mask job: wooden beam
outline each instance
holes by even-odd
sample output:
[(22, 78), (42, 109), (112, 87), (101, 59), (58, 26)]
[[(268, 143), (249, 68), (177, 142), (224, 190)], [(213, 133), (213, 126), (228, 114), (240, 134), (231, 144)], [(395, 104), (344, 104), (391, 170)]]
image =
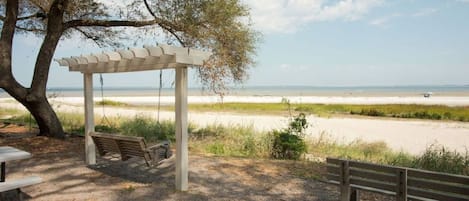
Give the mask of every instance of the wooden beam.
[(87, 165), (97, 164), (96, 163), (95, 145), (90, 134), (95, 131), (94, 118), (94, 112), (93, 89), (93, 74), (89, 73), (87, 74), (83, 74), (84, 76), (84, 91), (85, 113), (85, 160)]
[(187, 117), (187, 67), (180, 67), (176, 69), (176, 82), (175, 103), (176, 137), (176, 190), (183, 191), (188, 191), (188, 141), (187, 124), (188, 126)]

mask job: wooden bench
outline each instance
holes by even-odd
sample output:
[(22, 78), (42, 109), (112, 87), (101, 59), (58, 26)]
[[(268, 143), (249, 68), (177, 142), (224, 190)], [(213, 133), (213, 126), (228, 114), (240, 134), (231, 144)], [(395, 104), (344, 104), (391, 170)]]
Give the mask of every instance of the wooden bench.
[(171, 155), (171, 151), (169, 145), (169, 141), (165, 141), (152, 146), (147, 147), (147, 145), (143, 137), (124, 136), (122, 135), (102, 133), (97, 132), (93, 132), (90, 134), (97, 148), (99, 154), (103, 156), (109, 153), (112, 154), (118, 154), (121, 156), (121, 160), (125, 161), (131, 157), (139, 157), (144, 158), (147, 165), (151, 166), (156, 163), (163, 159), (169, 158)]
[[(29, 177), (18, 179), (10, 179), (4, 182), (0, 182), (0, 192), (4, 192), (17, 189), (19, 200), (23, 200), (23, 198), (21, 192), (21, 188), (40, 183), (42, 182), (42, 179), (39, 177), (35, 176), (31, 176)], [(2, 200), (3, 195), (0, 195), (0, 200)]]
[(464, 201), (469, 201), (469, 177), (457, 175), (392, 166), (380, 165), (369, 163), (332, 158), (327, 158), (327, 177), (330, 183), (339, 185), (340, 189), (340, 201), (359, 200), (359, 195), (357, 190), (362, 190), (381, 193), (395, 196), (397, 201), (412, 200), (417, 200)]

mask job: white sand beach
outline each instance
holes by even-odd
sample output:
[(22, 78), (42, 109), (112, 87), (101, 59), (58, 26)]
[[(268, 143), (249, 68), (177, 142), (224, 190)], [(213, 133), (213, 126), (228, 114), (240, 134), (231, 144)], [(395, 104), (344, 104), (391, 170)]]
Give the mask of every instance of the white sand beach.
[[(464, 153), (469, 147), (469, 123), (421, 120), (354, 118), (327, 118), (312, 116), (308, 116), (308, 121), (312, 124), (307, 131), (310, 136), (317, 137), (323, 135), (342, 143), (348, 143), (358, 139), (369, 142), (384, 141), (388, 146), (397, 151), (403, 150), (412, 154), (419, 154), (432, 144), (437, 143)], [(288, 120), (286, 116), (264, 115), (248, 115), (242, 114), (189, 112), (189, 122), (201, 126), (213, 124), (234, 125), (251, 125), (258, 130), (268, 131), (285, 127)], [(430, 98), (410, 97), (355, 97), (351, 98), (339, 97), (288, 97), (291, 102), (316, 103), (385, 104), (383, 103), (422, 104), (463, 105), (469, 105), (469, 97), (434, 97)], [(83, 113), (83, 97), (60, 97), (50, 100), (56, 110), (64, 112)], [(153, 110), (133, 108), (111, 108), (105, 107), (106, 116), (132, 117), (136, 115), (143, 115), (156, 118), (157, 110)], [(282, 97), (225, 97), (224, 102), (280, 102)], [(133, 104), (156, 104), (155, 97), (107, 97), (107, 99)], [(218, 97), (190, 96), (189, 103), (215, 103), (219, 101)], [(21, 105), (8, 98), (0, 99), (1, 106), (5, 108), (11, 108), (24, 109)], [(160, 111), (160, 119), (174, 119), (174, 112)], [(162, 97), (162, 104), (172, 104), (173, 97)], [(98, 106), (95, 110), (96, 115), (102, 115), (102, 108)]]
[[(223, 102), (227, 103), (231, 102), (244, 103), (280, 103), (284, 98), (289, 100), (292, 103), (307, 103), (330, 104), (413, 104), (436, 105), (461, 106), (469, 105), (469, 96), (436, 96), (428, 98), (421, 96), (399, 96), (383, 97), (377, 96), (373, 97), (365, 96), (225, 96), (222, 98), (219, 96), (213, 95), (215, 96), (188, 96), (188, 103), (218, 103)], [(134, 96), (130, 97), (120, 96), (103, 97), (106, 99), (122, 102), (135, 105), (153, 105), (157, 104), (158, 98), (157, 96)], [(52, 100), (59, 102), (70, 104), (83, 104), (83, 97), (57, 97)], [(174, 104), (174, 96), (163, 96), (160, 98), (161, 104), (165, 105)], [(102, 97), (95, 97), (95, 101), (100, 101)]]

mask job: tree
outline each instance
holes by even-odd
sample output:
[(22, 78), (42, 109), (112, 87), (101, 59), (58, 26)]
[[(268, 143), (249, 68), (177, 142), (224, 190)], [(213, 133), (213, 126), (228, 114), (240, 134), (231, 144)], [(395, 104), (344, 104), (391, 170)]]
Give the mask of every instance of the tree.
[[(51, 62), (57, 46), (60, 40), (66, 40), (79, 33), (84, 40), (90, 40), (101, 46), (121, 46), (129, 43), (130, 39), (157, 41), (158, 36), (166, 36), (166, 43), (178, 43), (182, 46), (213, 51), (213, 55), (203, 68), (198, 69), (200, 79), (206, 87), (218, 93), (223, 93), (227, 82), (243, 82), (247, 76), (247, 70), (253, 63), (253, 57), (259, 34), (251, 29), (249, 23), (249, 9), (238, 0), (138, 0), (116, 1), (112, 3), (108, 0), (0, 0), (0, 22), (1, 26), (0, 47), (0, 87), (27, 108), (31, 113), (38, 124), (40, 131), (40, 135), (62, 138), (64, 133), (58, 117), (49, 103), (46, 96), (46, 88)], [(34, 73), (30, 87), (23, 86), (15, 78), (12, 73), (12, 55), (13, 39), (15, 34), (32, 33), (43, 39), (34, 68)], [(127, 30), (133, 28), (131, 37)]]

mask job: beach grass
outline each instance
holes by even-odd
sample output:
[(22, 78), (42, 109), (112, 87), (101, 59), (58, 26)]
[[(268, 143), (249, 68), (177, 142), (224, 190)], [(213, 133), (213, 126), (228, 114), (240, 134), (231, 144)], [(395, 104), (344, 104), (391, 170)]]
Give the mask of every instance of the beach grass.
[[(440, 105), (393, 104), (373, 105), (334, 104), (291, 104), (290, 107), (293, 112), (300, 113), (300, 112), (322, 116), (345, 115), (354, 115), (378, 117), (403, 118), (418, 119), (447, 120), (469, 122), (469, 106), (455, 106), (455, 107)], [(218, 104), (189, 104), (189, 111), (208, 112), (228, 112), (252, 114), (279, 114), (288, 115), (288, 105), (284, 103), (222, 103)], [(173, 110), (174, 108), (170, 106), (166, 106), (162, 109), (169, 110)]]
[[(416, 156), (403, 152), (392, 151), (384, 142), (366, 142), (362, 140), (357, 140), (347, 143), (342, 143), (324, 134), (307, 139), (308, 154), (316, 158), (335, 157), (372, 162), (376, 163), (423, 169), (465, 175), (469, 175), (469, 151), (463, 154), (438, 145), (429, 146), (423, 154)], [(192, 153), (208, 154), (218, 156), (243, 157), (265, 159), (269, 158), (272, 146), (272, 137), (271, 132), (256, 131), (252, 125), (227, 125), (216, 124), (200, 127), (190, 124), (188, 131), (190, 139), (189, 148)], [(144, 137), (150, 143), (162, 140), (169, 140), (174, 141), (175, 126), (173, 121), (163, 121), (159, 122), (149, 117), (139, 116), (132, 118), (114, 118), (108, 119), (97, 117), (95, 121), (97, 131)], [(83, 135), (84, 130), (83, 126), (84, 122), (82, 114), (58, 113), (66, 132)], [(0, 109), (0, 114), (10, 114), (12, 118), (1, 121), (26, 125), (29, 122), (35, 126), (34, 119), (31, 119), (29, 113), (17, 110)]]
[(121, 107), (125, 107), (130, 105), (128, 104), (123, 102), (106, 99), (104, 99), (100, 101), (96, 101), (95, 104), (98, 105), (110, 106)]
[(197, 129), (190, 133), (190, 147), (191, 151), (202, 153), (206, 153), (221, 156), (243, 157), (266, 158), (270, 155), (270, 136), (263, 132), (256, 131), (252, 125), (236, 125), (226, 126), (218, 124), (214, 124)]

